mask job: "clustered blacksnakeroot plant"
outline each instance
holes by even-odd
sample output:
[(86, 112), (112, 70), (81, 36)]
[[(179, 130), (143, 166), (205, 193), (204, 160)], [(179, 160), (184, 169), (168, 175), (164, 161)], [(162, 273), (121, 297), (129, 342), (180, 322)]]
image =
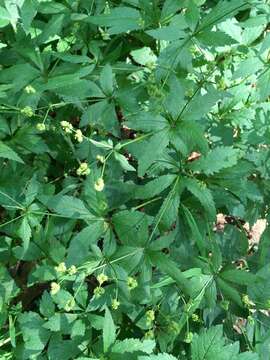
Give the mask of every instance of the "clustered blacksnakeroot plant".
[(24, 360), (127, 360), (265, 360), (269, 358), (270, 335), (270, 235), (268, 225), (260, 239), (250, 231), (259, 218), (269, 222), (270, 178), (270, 65), (269, 0), (60, 0), (1, 0), (0, 5), (0, 167), (0, 358)]

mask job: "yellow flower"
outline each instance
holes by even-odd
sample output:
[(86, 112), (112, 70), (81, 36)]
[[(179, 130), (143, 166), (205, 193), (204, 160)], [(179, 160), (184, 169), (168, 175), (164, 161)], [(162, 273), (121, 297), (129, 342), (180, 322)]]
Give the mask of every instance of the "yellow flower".
[(86, 176), (90, 174), (90, 170), (87, 163), (85, 162), (83, 162), (83, 164), (82, 162), (76, 172), (78, 176), (86, 175), (84, 176)]
[(127, 281), (127, 285), (129, 289), (130, 290), (131, 290), (135, 289), (138, 285), (138, 283), (136, 279), (132, 277), (128, 277)]
[(55, 270), (59, 273), (63, 273), (66, 272), (67, 269), (65, 263), (63, 262), (61, 263), (56, 267), (55, 266)]
[(36, 92), (35, 88), (30, 85), (29, 85), (25, 87), (25, 92), (28, 94), (32, 94), (36, 93)]
[(113, 310), (117, 310), (120, 305), (120, 303), (117, 299), (113, 299), (112, 302), (112, 308)]
[(155, 319), (155, 314), (154, 310), (148, 310), (146, 313), (147, 324), (149, 325), (153, 324), (152, 323)]
[(98, 298), (102, 295), (103, 295), (105, 291), (102, 287), (99, 286), (95, 288), (94, 291), (94, 295), (97, 299)]
[(83, 142), (83, 135), (82, 131), (78, 129), (78, 130), (75, 131), (75, 136), (74, 134), (75, 141), (76, 139), (79, 143)]
[(248, 307), (251, 307), (255, 305), (255, 304), (250, 300), (248, 295), (244, 294), (242, 297), (242, 300), (244, 304)]
[(51, 295), (54, 295), (58, 293), (60, 289), (60, 285), (58, 283), (54, 282), (52, 282), (51, 285), (51, 289), (50, 291)]
[(94, 185), (95, 190), (101, 192), (104, 188), (104, 183), (103, 178), (98, 178)]
[(101, 285), (105, 282), (108, 281), (108, 276), (103, 273), (101, 275), (100, 273), (97, 277), (97, 279), (100, 285)]
[(72, 133), (73, 127), (74, 126), (70, 123), (66, 121), (61, 121), (60, 123), (63, 129), (66, 133)]
[(39, 131), (45, 131), (46, 129), (46, 125), (43, 123), (39, 123), (36, 125), (36, 129)]
[(145, 339), (154, 339), (154, 334), (153, 330), (150, 330), (146, 332), (144, 336)]
[(105, 157), (101, 155), (97, 155), (96, 158), (96, 160), (103, 164), (105, 161)]
[(20, 110), (21, 112), (21, 114), (25, 115), (27, 117), (32, 117), (34, 115), (34, 111), (33, 110), (30, 106), (27, 106)]
[(75, 265), (72, 265), (68, 270), (69, 275), (74, 275), (77, 271), (77, 269)]

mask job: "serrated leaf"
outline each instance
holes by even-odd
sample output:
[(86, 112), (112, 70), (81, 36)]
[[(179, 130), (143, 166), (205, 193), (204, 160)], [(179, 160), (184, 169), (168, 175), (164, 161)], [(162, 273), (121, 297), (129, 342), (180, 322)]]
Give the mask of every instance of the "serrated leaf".
[(228, 18), (235, 16), (234, 15), (248, 7), (250, 5), (243, 0), (238, 1), (237, 3), (235, 2), (231, 2), (222, 0), (214, 7), (210, 13), (205, 16), (201, 22), (197, 30), (197, 32), (199, 32), (204, 29), (208, 27), (212, 27), (217, 24), (227, 19)]
[(148, 253), (150, 258), (153, 265), (158, 267), (162, 272), (170, 276), (176, 282), (179, 287), (184, 293), (188, 293), (188, 281), (186, 278), (174, 262), (168, 257), (164, 254), (159, 252), (152, 252), (152, 251)]
[(138, 186), (135, 190), (134, 194), (134, 198), (139, 199), (145, 199), (153, 197), (159, 194), (164, 190), (170, 186), (176, 178), (176, 175), (172, 175), (168, 174), (169, 175), (165, 175), (158, 177), (158, 178), (151, 181), (144, 185), (140, 186)]
[(172, 355), (170, 355), (165, 353), (161, 353), (157, 355), (144, 356), (140, 356), (139, 355), (138, 360), (177, 360), (177, 358)]
[(122, 341), (116, 341), (112, 348), (112, 352), (114, 353), (118, 353), (122, 354), (127, 353), (139, 352), (139, 351), (144, 353), (151, 354), (153, 350), (155, 347), (155, 341), (151, 340), (144, 340), (142, 341), (138, 339), (134, 339), (130, 338), (131, 339), (126, 339)]
[(151, 49), (152, 48), (147, 47), (143, 47), (143, 48), (137, 50), (133, 50), (131, 53), (132, 58), (139, 64), (145, 66), (155, 64), (157, 58), (156, 56)]
[(214, 219), (216, 213), (215, 206), (213, 198), (211, 191), (207, 188), (205, 184), (202, 183), (195, 179), (188, 178), (184, 178), (186, 179), (183, 179), (183, 186), (195, 196), (199, 201), (208, 213), (211, 219)]
[(88, 220), (93, 219), (95, 218), (85, 206), (82, 200), (79, 199), (71, 196), (63, 195), (58, 195), (56, 196), (50, 200), (49, 205), (50, 208), (60, 215), (67, 218), (82, 219)]
[(236, 165), (242, 154), (242, 152), (238, 149), (234, 149), (233, 147), (225, 146), (219, 146), (210, 151), (207, 155), (202, 157), (198, 160), (192, 163), (190, 167), (194, 171), (198, 171), (203, 173), (207, 175), (212, 175), (219, 172), (223, 169), (231, 167)]
[(28, 249), (30, 240), (32, 233), (31, 228), (28, 221), (27, 217), (25, 216), (22, 220), (20, 226), (18, 230), (18, 234), (22, 240), (23, 242), (23, 246), (25, 252)]
[(120, 164), (123, 169), (127, 171), (136, 171), (136, 169), (131, 165), (129, 163), (126, 157), (123, 155), (117, 152), (114, 152), (114, 156), (115, 158)]
[(103, 327), (103, 349), (105, 353), (106, 353), (115, 342), (116, 338), (116, 328), (113, 321), (110, 311), (108, 308), (106, 308), (105, 313), (105, 315)]
[(24, 163), (24, 162), (17, 154), (14, 150), (7, 145), (0, 141), (0, 157), (12, 160), (20, 163)]
[(129, 7), (125, 7), (124, 6), (120, 7), (111, 9), (109, 14), (90, 16), (85, 21), (101, 26), (109, 26), (109, 34), (118, 34), (129, 31), (135, 30), (140, 28), (140, 22), (139, 24), (140, 17), (140, 13), (136, 9)]
[(146, 31), (147, 34), (158, 40), (172, 41), (180, 39), (183, 39), (186, 35), (186, 34), (179, 26), (175, 25), (170, 25), (170, 26), (154, 29)]

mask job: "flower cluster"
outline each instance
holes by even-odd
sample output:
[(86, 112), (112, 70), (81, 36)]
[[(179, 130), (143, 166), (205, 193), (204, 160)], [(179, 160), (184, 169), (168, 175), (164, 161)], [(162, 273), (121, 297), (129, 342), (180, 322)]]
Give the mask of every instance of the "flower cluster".
[(46, 129), (46, 125), (43, 123), (37, 123), (36, 128), (38, 131), (45, 131)]
[(138, 285), (138, 283), (136, 279), (132, 277), (128, 277), (127, 282), (128, 289), (131, 290), (135, 289)]
[(27, 117), (32, 117), (34, 115), (34, 111), (33, 110), (30, 106), (27, 106), (25, 107), (20, 110), (21, 114)]
[(36, 92), (35, 88), (30, 85), (29, 85), (25, 87), (25, 92), (28, 94), (35, 94)]
[(120, 303), (117, 299), (113, 299), (112, 302), (112, 304), (111, 305), (113, 310), (117, 310), (119, 308), (120, 304)]
[(80, 176), (86, 176), (90, 174), (90, 169), (87, 163), (86, 162), (82, 162), (84, 163), (81, 163), (79, 167), (76, 171), (77, 175)]
[(79, 129), (75, 131), (75, 133), (74, 137), (76, 141), (80, 143), (83, 142), (83, 134), (81, 130)]
[(73, 129), (73, 125), (67, 121), (61, 121), (61, 123), (60, 123), (62, 127), (62, 128), (64, 131), (65, 132), (68, 134), (72, 133)]
[(104, 282), (108, 281), (108, 276), (103, 273), (101, 275), (100, 273), (97, 277), (97, 281), (98, 280), (100, 287)]
[(148, 310), (146, 313), (146, 322), (149, 327), (154, 321), (155, 319), (155, 314), (154, 310)]

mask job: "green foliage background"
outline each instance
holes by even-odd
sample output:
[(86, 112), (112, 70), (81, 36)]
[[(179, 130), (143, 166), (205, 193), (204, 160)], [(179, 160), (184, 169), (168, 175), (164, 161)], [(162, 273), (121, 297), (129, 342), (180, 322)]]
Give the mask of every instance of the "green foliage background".
[[(0, 0), (0, 7), (0, 233), (0, 329), (0, 359), (70, 360), (103, 359), (176, 360), (267, 360), (270, 352), (270, 272), (269, 231), (267, 227), (259, 243), (253, 244), (244, 225), (247, 221), (251, 226), (260, 218), (269, 219), (270, 181), (270, 104), (269, 28), (270, 4), (265, 0), (214, 1), (208, 0), (61, 0)], [(228, 223), (222, 230), (215, 226), (217, 213), (225, 214)]]

